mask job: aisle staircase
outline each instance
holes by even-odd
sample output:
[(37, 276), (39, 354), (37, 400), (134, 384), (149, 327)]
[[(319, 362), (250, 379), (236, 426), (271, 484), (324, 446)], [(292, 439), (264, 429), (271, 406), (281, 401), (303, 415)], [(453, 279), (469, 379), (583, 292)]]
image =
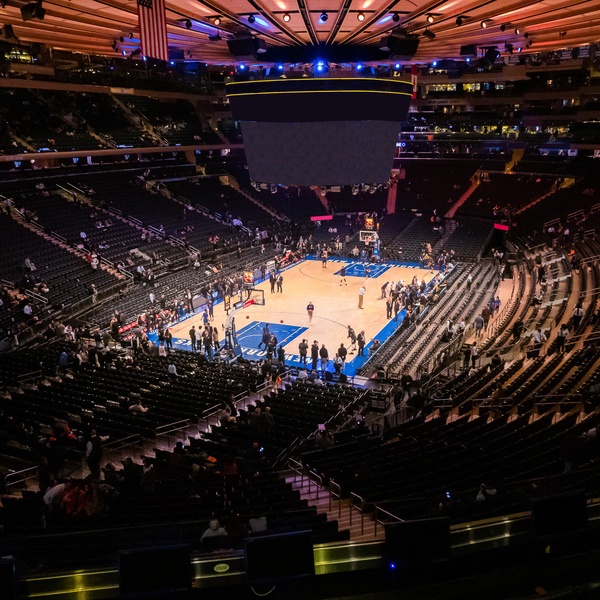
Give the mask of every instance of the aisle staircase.
[(451, 207), (445, 215), (446, 218), (450, 219), (454, 218), (457, 211), (469, 198), (472, 195), (479, 185), (479, 178), (475, 176), (471, 179), (471, 184), (469, 187), (459, 198)]
[(338, 521), (338, 531), (348, 530), (350, 534), (350, 542), (383, 541), (385, 537), (384, 526), (380, 523), (375, 524), (374, 512), (362, 513), (356, 507), (350, 510), (350, 500), (347, 498), (339, 500), (335, 493), (330, 499), (330, 491), (325, 486), (321, 486), (306, 475), (302, 476), (291, 470), (283, 473), (286, 482), (291, 483), (293, 488), (299, 491), (301, 499), (306, 499), (309, 506), (315, 506), (319, 512), (327, 513), (327, 521)]

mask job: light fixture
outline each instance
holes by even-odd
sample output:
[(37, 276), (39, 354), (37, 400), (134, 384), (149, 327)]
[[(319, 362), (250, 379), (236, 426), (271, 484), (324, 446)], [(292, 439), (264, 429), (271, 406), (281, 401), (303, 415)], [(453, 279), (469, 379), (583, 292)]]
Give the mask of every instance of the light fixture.
[(362, 13), (358, 13), (357, 16), (358, 21), (361, 22), (365, 20), (365, 16), (364, 13), (360, 12)]
[(501, 32), (505, 32), (506, 28), (506, 24), (501, 24), (500, 27)]
[(482, 20), (480, 24), (481, 28), (485, 28), (484, 29), (488, 27), (489, 22), (485, 20)]
[(517, 49), (517, 52), (520, 53), (522, 52), (522, 47), (519, 46)]
[(396, 63), (395, 65), (395, 69), (397, 70), (400, 69), (401, 65), (400, 63)]
[(424, 37), (429, 40), (433, 40), (436, 38), (436, 34), (432, 32), (428, 29), (425, 29), (424, 33), (423, 31), (423, 37)]
[(517, 27), (514, 31), (515, 35), (520, 35), (520, 29), (518, 28)]
[(392, 19), (394, 22), (398, 22), (400, 19), (400, 17), (398, 13), (394, 13), (392, 17)]
[(361, 71), (363, 67), (362, 64), (358, 63), (356, 66), (357, 71)]
[(124, 37), (123, 36), (119, 36), (121, 37), (119, 38), (121, 43), (125, 42), (124, 41)]
[(325, 23), (328, 19), (328, 15), (326, 12), (322, 12), (320, 16), (320, 22)]
[(288, 13), (284, 13), (283, 17), (283, 21), (287, 23), (288, 22), (291, 20), (291, 15)]
[(221, 37), (217, 31), (217, 34), (211, 35), (209, 35), (208, 40), (212, 42), (216, 42), (221, 41), (222, 38)]
[(246, 67), (245, 66), (244, 64), (240, 64), (239, 66), (239, 70), (242, 71), (244, 71)]
[(427, 21), (430, 25), (431, 24), (434, 22), (434, 18), (431, 14), (427, 16)]
[(218, 26), (219, 25), (221, 24), (221, 18), (219, 17), (215, 17), (213, 21), (214, 25)]
[(192, 24), (191, 20), (187, 20), (185, 23), (185, 25), (187, 29), (191, 29), (192, 28)]
[(432, 64), (433, 67), (437, 67), (437, 61), (433, 61)]
[(460, 16), (456, 18), (456, 25), (461, 27), (464, 21), (463, 17)]
[(526, 39), (529, 38), (529, 33), (525, 32), (524, 34), (524, 38)]
[(255, 22), (255, 18), (254, 15), (249, 15), (248, 18), (248, 23), (253, 24)]
[(284, 70), (284, 66), (283, 64), (279, 64), (277, 68), (281, 71)]

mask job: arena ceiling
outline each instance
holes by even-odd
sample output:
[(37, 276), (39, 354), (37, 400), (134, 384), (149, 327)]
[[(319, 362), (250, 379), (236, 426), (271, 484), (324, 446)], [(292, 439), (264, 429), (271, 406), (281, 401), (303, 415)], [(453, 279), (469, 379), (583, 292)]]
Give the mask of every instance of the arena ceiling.
[[(420, 45), (412, 63), (426, 63), (445, 58), (458, 58), (462, 45), (495, 46), (503, 55), (506, 42), (527, 52), (563, 49), (598, 42), (600, 38), (600, 0), (432, 0), (166, 0), (169, 49), (183, 50), (185, 58), (216, 64), (236, 64), (227, 47), (227, 38), (241, 29), (247, 29), (270, 45), (281, 46), (334, 44), (351, 45), (376, 44), (382, 36), (400, 25), (420, 37)], [(136, 0), (43, 0), (46, 17), (23, 22), (20, 9), (29, 2), (22, 0), (0, 0), (0, 25), (12, 25), (15, 37), (22, 43), (42, 43), (51, 48), (102, 56), (128, 55), (140, 46)], [(208, 37), (219, 33), (221, 40), (211, 42)], [(427, 30), (436, 36), (433, 40), (422, 35)]]

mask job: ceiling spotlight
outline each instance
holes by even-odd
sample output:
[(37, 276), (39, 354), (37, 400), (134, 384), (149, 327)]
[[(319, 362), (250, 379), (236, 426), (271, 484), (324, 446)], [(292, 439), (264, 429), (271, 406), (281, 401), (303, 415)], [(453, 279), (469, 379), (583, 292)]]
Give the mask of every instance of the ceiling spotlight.
[(462, 26), (463, 22), (464, 22), (464, 18), (460, 16), (456, 18), (456, 25), (458, 26)]
[(428, 15), (427, 17), (427, 21), (430, 25), (431, 24), (434, 22), (434, 18), (433, 15)]
[(221, 18), (219, 17), (215, 17), (213, 21), (214, 25), (217, 26), (221, 24)]
[(396, 63), (395, 65), (395, 69), (397, 70), (400, 69), (401, 65), (400, 63)]
[(365, 20), (365, 16), (364, 13), (360, 12), (362, 13), (358, 13), (357, 16), (358, 21), (361, 22)]
[(129, 34), (129, 38), (132, 39), (133, 39), (134, 34), (131, 32)]
[(500, 26), (500, 30), (501, 32), (505, 32), (506, 28), (506, 24), (501, 24)]
[(515, 35), (520, 35), (520, 33), (521, 33), (519, 28), (516, 28), (514, 31)]
[(424, 37), (429, 40), (433, 40), (436, 38), (436, 34), (432, 32), (428, 29), (425, 29), (424, 33), (423, 31), (423, 37)]
[(119, 38), (121, 43), (125, 42), (124, 41), (124, 37), (122, 36)]
[(320, 16), (320, 22), (325, 23), (328, 19), (328, 15), (326, 12), (322, 12)]
[(249, 15), (248, 18), (248, 23), (253, 24), (255, 22), (255, 18), (254, 15)]
[(529, 37), (529, 33), (525, 32), (527, 33), (524, 33), (524, 38), (528, 39), (527, 38)]
[(398, 13), (394, 13), (392, 17), (392, 19), (394, 22), (398, 22), (400, 19), (400, 17)]
[(192, 24), (191, 20), (187, 20), (185, 23), (185, 25), (187, 29), (191, 29), (192, 28)]
[(528, 50), (531, 46), (531, 43), (528, 42), (526, 45), (526, 47)]
[(567, 34), (567, 32), (565, 31), (563, 31), (559, 33), (559, 37), (565, 37)]
[(482, 20), (480, 24), (481, 28), (485, 28), (484, 29), (488, 27), (489, 22), (485, 20)]
[(287, 23), (288, 22), (291, 20), (291, 15), (289, 13), (285, 13), (283, 16), (283, 21)]
[(522, 47), (519, 46), (517, 49), (517, 52), (520, 53), (522, 52)]

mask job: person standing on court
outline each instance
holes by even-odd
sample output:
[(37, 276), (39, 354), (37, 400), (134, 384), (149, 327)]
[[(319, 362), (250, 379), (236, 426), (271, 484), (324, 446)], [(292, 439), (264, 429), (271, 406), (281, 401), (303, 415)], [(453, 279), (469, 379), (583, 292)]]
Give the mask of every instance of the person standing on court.
[(365, 334), (364, 330), (362, 331), (361, 331), (357, 337), (358, 347), (358, 356), (364, 356), (364, 349), (366, 342)]
[(261, 345), (264, 344), (267, 346), (271, 338), (271, 335), (269, 329), (269, 324), (267, 323), (263, 329), (262, 332), (262, 337), (261, 341), (258, 346), (258, 348), (261, 348)]
[(354, 351), (356, 347), (357, 337), (352, 327), (349, 324), (348, 329), (348, 333), (347, 337), (350, 338), (351, 342), (350, 350), (350, 354), (354, 354)]
[(322, 268), (327, 268), (327, 262), (328, 254), (326, 249), (325, 248), (322, 252), (321, 259), (322, 257)]
[(283, 276), (280, 274), (277, 279), (277, 291), (278, 293), (282, 293)]
[(321, 360), (321, 368), (324, 372), (327, 369), (328, 365), (328, 351), (324, 343), (322, 346), (319, 352), (319, 353)]
[(314, 305), (311, 300), (308, 304), (307, 307), (307, 311), (309, 319), (309, 323), (313, 322), (312, 321), (313, 314), (314, 310)]
[(300, 360), (300, 364), (304, 364), (306, 366), (307, 363), (306, 360), (308, 349), (307, 339), (303, 339), (299, 346)]
[(363, 310), (363, 306), (364, 296), (366, 293), (366, 289), (364, 285), (360, 287), (359, 291), (359, 295), (358, 308)]
[(347, 349), (345, 348), (343, 343), (341, 343), (337, 353), (337, 355), (341, 358), (342, 364), (341, 363), (342, 369), (345, 367), (345, 363), (347, 355)]
[(281, 367), (285, 367), (285, 351), (282, 344), (280, 344), (278, 349), (277, 352), (278, 359)]
[(319, 357), (319, 350), (318, 341), (316, 340), (315, 339), (311, 347), (311, 353), (312, 365), (311, 369), (312, 371), (316, 371), (317, 369), (317, 365)]
[(269, 281), (270, 281), (271, 289), (271, 293), (275, 293), (275, 287), (277, 279), (274, 271), (273, 270), (270, 274)]
[(397, 323), (398, 319), (398, 315), (400, 311), (400, 304), (399, 299), (396, 299), (394, 302), (394, 307), (395, 319), (394, 319)]
[(189, 332), (190, 339), (191, 343), (192, 351), (196, 351), (196, 333), (195, 326), (192, 326), (192, 327)]
[(344, 283), (347, 285), (346, 274), (346, 267), (344, 266), (343, 265), (340, 271), (340, 285), (341, 287), (343, 282)]
[(386, 318), (391, 320), (392, 316), (393, 306), (393, 301), (391, 296), (387, 298), (386, 303)]

